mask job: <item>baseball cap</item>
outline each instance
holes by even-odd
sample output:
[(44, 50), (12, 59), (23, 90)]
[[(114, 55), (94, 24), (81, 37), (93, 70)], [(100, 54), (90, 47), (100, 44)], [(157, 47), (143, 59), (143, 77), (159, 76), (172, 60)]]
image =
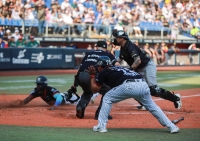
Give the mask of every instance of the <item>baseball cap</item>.
[(6, 33), (10, 33), (11, 32), (8, 28), (6, 31)]
[(107, 43), (104, 41), (98, 41), (96, 45), (97, 47), (101, 47), (107, 49)]

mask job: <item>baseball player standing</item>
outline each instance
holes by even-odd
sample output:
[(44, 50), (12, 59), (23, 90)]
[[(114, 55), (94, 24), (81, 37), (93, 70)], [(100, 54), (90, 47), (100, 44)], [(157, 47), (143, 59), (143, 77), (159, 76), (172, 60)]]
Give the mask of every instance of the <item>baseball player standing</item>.
[[(151, 95), (153, 96), (160, 97), (164, 99), (168, 100), (174, 103), (175, 108), (180, 109), (182, 105), (180, 94), (174, 94), (162, 88), (158, 87), (157, 82), (156, 75), (157, 71), (155, 63), (140, 50), (139, 47), (134, 44), (130, 41), (126, 32), (122, 30), (118, 30), (120, 31), (115, 31), (111, 34), (115, 37), (115, 42), (121, 46), (120, 53), (120, 58), (119, 62), (123, 60), (125, 60), (128, 64), (130, 67), (130, 69), (135, 71), (142, 75), (143, 77), (146, 81), (150, 89)], [(143, 105), (142, 106), (138, 106), (138, 109), (145, 109)]]
[[(79, 102), (77, 105), (76, 110), (76, 116), (79, 118), (83, 118), (84, 116), (85, 109), (90, 101), (92, 96), (93, 96), (93, 93), (91, 89), (90, 78), (90, 76), (88, 72), (88, 67), (91, 65), (95, 65), (99, 56), (108, 56), (111, 60), (113, 65), (120, 65), (117, 61), (115, 57), (115, 56), (110, 53), (107, 52), (107, 43), (104, 41), (98, 41), (96, 46), (97, 48), (97, 50), (95, 50), (87, 54), (86, 54), (81, 63), (81, 65), (76, 75), (75, 76), (74, 86), (71, 88), (79, 86), (78, 85), (82, 88), (83, 92), (83, 93)], [(106, 92), (110, 90), (110, 87), (103, 85), (103, 86), (99, 91), (98, 93), (102, 94), (102, 98)], [(102, 102), (102, 99), (100, 103), (100, 104), (95, 114), (95, 119), (99, 118), (98, 117)], [(113, 119), (112, 118), (109, 114), (109, 119)]]
[(154, 101), (152, 100), (149, 87), (141, 75), (131, 70), (117, 66), (110, 66), (111, 62), (109, 58), (106, 56), (100, 56), (96, 64), (99, 72), (95, 77), (95, 73), (96, 74), (94, 66), (90, 66), (89, 70), (91, 77), (91, 87), (93, 92), (98, 92), (101, 87), (104, 83), (112, 88), (108, 91), (103, 98), (103, 102), (102, 107), (99, 114), (98, 121), (98, 125), (93, 127), (93, 131), (102, 132), (107, 132), (106, 125), (107, 127), (108, 118), (112, 105), (112, 103), (116, 103), (122, 101), (126, 99), (133, 98), (135, 99), (144, 105), (147, 110), (157, 119), (162, 126), (169, 128), (169, 129), (171, 133), (175, 133), (179, 132), (179, 128), (167, 118), (167, 117), (160, 108), (160, 107), (156, 105)]
[[(30, 94), (30, 95), (23, 100), (19, 102), (19, 106), (22, 106), (29, 103), (32, 100), (37, 97), (39, 97), (43, 99), (48, 105), (53, 106), (47, 109), (52, 110), (53, 110), (57, 108), (60, 105), (65, 103), (68, 104), (72, 104), (76, 105), (80, 99), (80, 98), (77, 94), (73, 94), (71, 90), (68, 90), (68, 92), (62, 93), (59, 92), (56, 88), (49, 86), (48, 85), (47, 78), (44, 76), (39, 76), (36, 78), (36, 82), (35, 82), (37, 86), (34, 89)], [(69, 96), (70, 94), (70, 98)]]

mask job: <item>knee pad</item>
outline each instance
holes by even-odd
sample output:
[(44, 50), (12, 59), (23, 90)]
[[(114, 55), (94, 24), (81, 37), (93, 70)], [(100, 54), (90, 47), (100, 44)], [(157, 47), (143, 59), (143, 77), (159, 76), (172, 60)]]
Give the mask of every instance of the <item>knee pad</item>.
[(158, 86), (154, 85), (156, 86), (152, 86), (148, 87), (150, 88), (151, 95), (156, 97), (160, 97), (162, 92), (161, 91), (161, 90)]

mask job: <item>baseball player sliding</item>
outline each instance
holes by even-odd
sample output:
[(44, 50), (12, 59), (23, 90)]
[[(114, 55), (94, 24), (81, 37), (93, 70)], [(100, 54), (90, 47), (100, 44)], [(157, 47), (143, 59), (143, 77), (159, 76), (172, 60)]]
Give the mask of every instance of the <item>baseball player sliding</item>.
[(32, 100), (37, 97), (39, 97), (43, 99), (47, 104), (51, 106), (48, 110), (55, 110), (59, 105), (64, 104), (72, 104), (76, 105), (80, 99), (80, 98), (77, 94), (73, 93), (71, 89), (70, 88), (67, 92), (61, 93), (55, 88), (50, 86), (48, 86), (47, 78), (44, 76), (38, 76), (36, 79), (36, 87), (30, 94), (30, 95), (23, 100), (18, 100), (16, 104), (11, 106), (22, 106), (27, 104)]
[(112, 103), (116, 103), (124, 100), (129, 98), (133, 98), (135, 99), (143, 105), (159, 122), (162, 126), (169, 128), (170, 132), (171, 133), (175, 133), (179, 132), (179, 128), (173, 123), (172, 123), (159, 107), (158, 107), (152, 99), (150, 93), (150, 89), (148, 85), (142, 76), (136, 72), (134, 72), (131, 70), (117, 66), (111, 66), (111, 61), (109, 57), (105, 56), (102, 56), (98, 58), (97, 63), (96, 65), (99, 73), (97, 74), (95, 69), (94, 66), (90, 66), (89, 69), (89, 73), (91, 77), (91, 88), (94, 93), (99, 91), (99, 90), (104, 83), (109, 86), (110, 86), (111, 90), (110, 90), (104, 95), (103, 100), (102, 106), (98, 117), (98, 125), (93, 127), (93, 131), (102, 132), (107, 132), (107, 128), (106, 128), (108, 120), (108, 116), (110, 112), (112, 105)]

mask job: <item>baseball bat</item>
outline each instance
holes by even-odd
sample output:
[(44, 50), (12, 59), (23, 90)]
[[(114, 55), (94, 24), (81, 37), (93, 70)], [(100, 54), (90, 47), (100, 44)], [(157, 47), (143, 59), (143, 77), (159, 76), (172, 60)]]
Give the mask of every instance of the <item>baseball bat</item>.
[(181, 117), (177, 119), (170, 121), (175, 124), (176, 124), (181, 121), (184, 120), (184, 117)]

